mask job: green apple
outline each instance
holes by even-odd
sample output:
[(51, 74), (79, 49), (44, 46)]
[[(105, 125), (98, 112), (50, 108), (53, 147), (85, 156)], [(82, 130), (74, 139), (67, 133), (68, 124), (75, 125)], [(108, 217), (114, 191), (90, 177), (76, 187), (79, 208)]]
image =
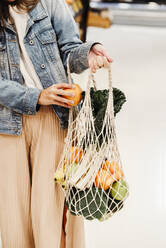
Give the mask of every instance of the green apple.
[(124, 199), (127, 196), (128, 192), (128, 187), (126, 182), (122, 179), (116, 182), (112, 185), (111, 194), (113, 198), (120, 201)]

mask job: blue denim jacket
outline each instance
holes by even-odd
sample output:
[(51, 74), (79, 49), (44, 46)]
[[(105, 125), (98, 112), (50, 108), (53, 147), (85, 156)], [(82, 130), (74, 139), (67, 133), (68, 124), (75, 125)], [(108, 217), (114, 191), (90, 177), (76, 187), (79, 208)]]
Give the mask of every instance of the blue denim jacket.
[[(90, 42), (86, 43), (82, 43), (79, 38), (77, 27), (64, 0), (42, 0), (38, 4), (29, 14), (30, 17), (27, 24), (26, 34), (24, 40), (25, 46), (36, 71), (44, 88), (46, 88), (56, 83), (68, 82), (66, 74), (66, 64), (67, 56), (70, 52), (70, 59), (69, 61), (71, 72), (79, 73), (88, 68), (87, 57), (89, 50), (94, 43)], [(20, 135), (22, 128), (22, 115), (34, 115), (38, 109), (39, 105), (37, 103), (41, 90), (36, 88), (30, 88), (25, 85), (20, 70), (20, 54), (17, 35), (12, 26), (6, 22), (6, 26), (0, 34), (0, 133), (14, 135)], [(56, 105), (52, 105), (53, 109), (59, 118), (61, 127), (66, 129), (68, 121), (68, 109)]]

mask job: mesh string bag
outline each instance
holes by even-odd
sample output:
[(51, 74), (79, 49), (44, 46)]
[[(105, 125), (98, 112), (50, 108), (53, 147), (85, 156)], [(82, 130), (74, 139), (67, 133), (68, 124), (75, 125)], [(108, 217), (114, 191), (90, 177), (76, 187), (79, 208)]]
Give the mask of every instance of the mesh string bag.
[[(91, 90), (96, 91), (96, 83), (93, 74), (90, 72), (83, 102), (78, 106), (71, 108), (69, 114), (69, 123), (68, 132), (65, 141), (64, 150), (59, 164), (54, 177), (57, 183), (61, 184), (65, 192), (65, 203), (68, 209), (73, 215), (82, 216), (88, 220), (97, 219), (101, 221), (106, 220), (123, 207), (124, 202), (128, 196), (128, 185), (126, 181), (121, 161), (117, 143), (117, 139), (115, 131), (114, 111), (113, 100), (113, 92), (111, 76), (111, 67), (108, 70), (108, 99), (106, 108), (102, 121), (94, 117), (91, 98)], [(72, 80), (68, 64), (68, 73), (69, 83), (72, 83)], [(96, 122), (99, 122), (101, 127), (99, 131), (96, 127)]]

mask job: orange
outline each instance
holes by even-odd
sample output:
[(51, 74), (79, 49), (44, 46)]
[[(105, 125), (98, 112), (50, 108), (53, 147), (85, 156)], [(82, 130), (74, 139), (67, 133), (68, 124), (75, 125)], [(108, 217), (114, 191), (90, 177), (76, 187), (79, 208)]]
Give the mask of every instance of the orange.
[[(118, 163), (114, 162), (116, 161), (111, 161), (111, 163), (107, 160), (106, 159), (104, 163), (103, 161), (102, 168), (107, 171), (108, 171), (112, 174), (116, 173), (114, 174), (118, 175), (118, 173), (121, 178), (122, 176), (123, 178), (124, 174), (122, 170), (121, 168), (120, 170)], [(119, 177), (118, 181), (120, 179)]]
[(67, 153), (65, 157), (66, 163), (67, 164), (80, 163), (81, 159), (82, 161), (83, 154), (83, 150), (81, 148), (77, 147), (71, 147), (68, 152), (68, 155)]
[(71, 89), (64, 89), (64, 91), (66, 91), (74, 94), (74, 95), (73, 97), (69, 96), (65, 96), (63, 97), (69, 100), (73, 100), (75, 102), (72, 104), (70, 104), (70, 106), (74, 106), (78, 105), (82, 98), (82, 90), (78, 84), (73, 84), (75, 87)]
[(66, 0), (66, 3), (70, 5), (73, 3), (73, 0)]
[(115, 181), (117, 180), (106, 171), (101, 169), (98, 172), (98, 173), (95, 179), (95, 186), (99, 188), (101, 188), (105, 190), (106, 190), (112, 185), (114, 181)]

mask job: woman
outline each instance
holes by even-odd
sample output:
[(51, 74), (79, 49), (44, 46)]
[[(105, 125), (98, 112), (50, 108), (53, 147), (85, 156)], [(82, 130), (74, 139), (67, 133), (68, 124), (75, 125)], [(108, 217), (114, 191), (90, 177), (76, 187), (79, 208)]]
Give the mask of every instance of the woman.
[(68, 112), (71, 102), (63, 97), (69, 95), (64, 89), (73, 87), (68, 84), (66, 73), (66, 62), (68, 54), (70, 53), (69, 65), (72, 72), (79, 73), (90, 67), (93, 72), (100, 67), (107, 65), (112, 61), (101, 44), (90, 42), (84, 44), (80, 41), (75, 23), (69, 12), (68, 8), (63, 0), (1, 0), (0, 5), (0, 159), (0, 228), (3, 248), (57, 248), (61, 247), (74, 248), (84, 248), (84, 235), (83, 222), (80, 217), (73, 217), (68, 212), (66, 226), (63, 225), (64, 195), (60, 187), (54, 183), (53, 176), (62, 152), (68, 120)]

